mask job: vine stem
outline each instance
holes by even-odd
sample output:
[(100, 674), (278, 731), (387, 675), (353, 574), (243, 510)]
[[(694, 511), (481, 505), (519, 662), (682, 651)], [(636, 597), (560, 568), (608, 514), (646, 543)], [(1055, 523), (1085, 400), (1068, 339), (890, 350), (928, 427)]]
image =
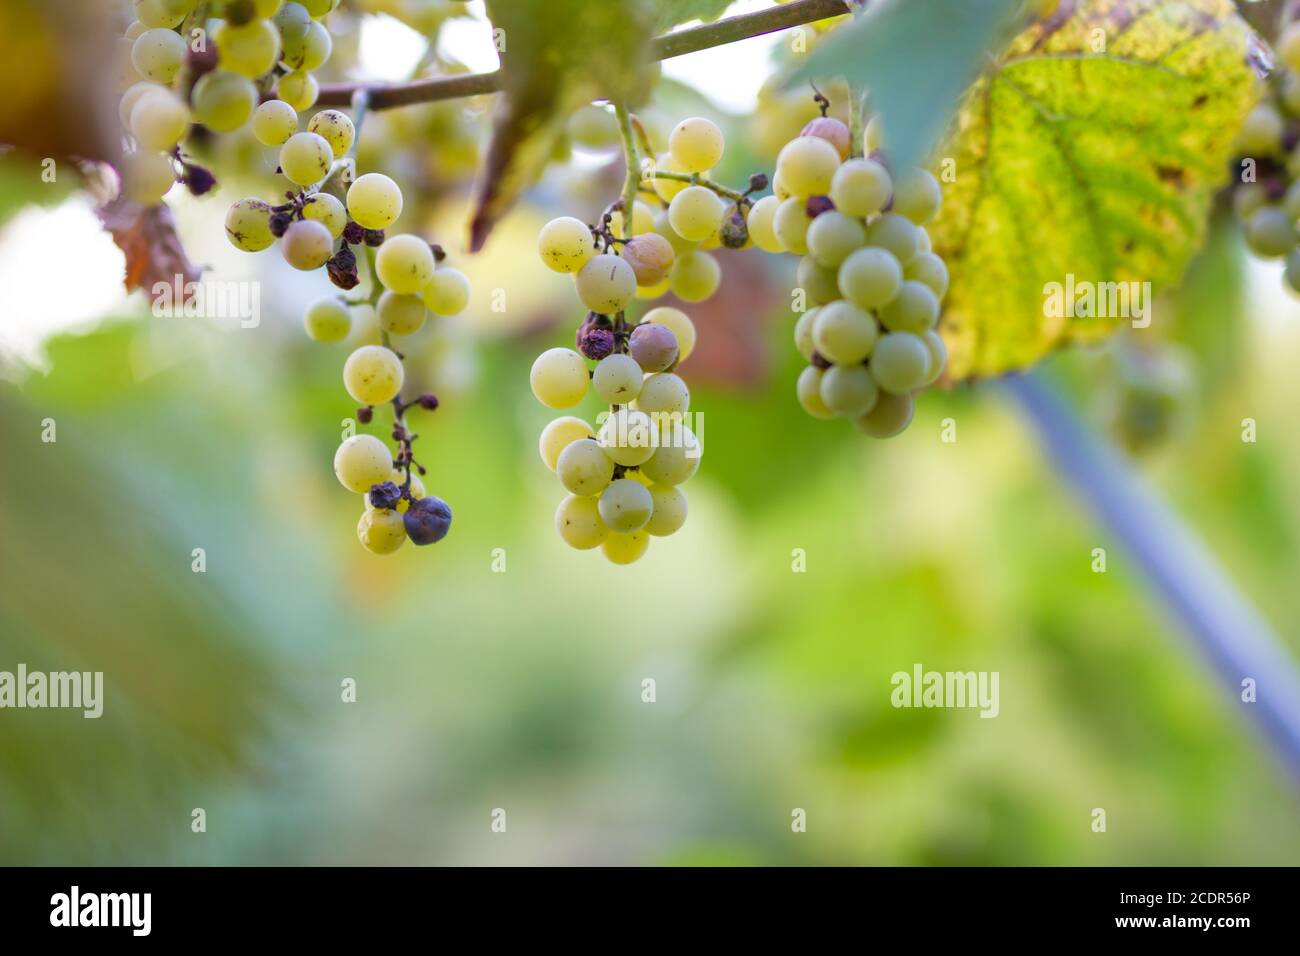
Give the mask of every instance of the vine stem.
[(1166, 608), (1224, 685), (1232, 700), (1240, 701), (1243, 679), (1252, 678), (1256, 682), (1257, 700), (1239, 704), (1259, 726), (1293, 776), (1300, 782), (1300, 672), (1281, 640), (1235, 585), (1199, 537), (1114, 449), (1098, 439), (1080, 420), (1064, 398), (1038, 374), (1007, 377), (1002, 383), (1031, 422), (1049, 459), (1127, 552), (1164, 602)]
[(624, 102), (616, 102), (614, 106), (619, 128), (625, 158), (626, 172), (621, 201), (622, 205), (621, 238), (630, 239), (633, 234), (634, 207), (642, 177), (635, 136), (630, 113)]
[[(651, 41), (650, 57), (654, 60), (664, 60), (852, 12), (862, 3), (851, 4), (845, 0), (793, 0), (787, 3), (660, 36)], [(321, 85), (317, 104), (321, 106), (348, 105), (357, 91), (363, 89), (371, 94), (371, 108), (379, 110), (415, 104), (462, 98), (497, 92), (501, 86), (501, 72), (497, 70), (483, 73), (427, 78), (400, 84), (372, 84), (338, 83)]]
[(731, 189), (722, 184), (695, 174), (689, 174), (659, 171), (645, 172), (645, 178), (671, 180), (703, 186), (723, 197), (738, 202), (745, 198), (745, 194), (739, 191)]

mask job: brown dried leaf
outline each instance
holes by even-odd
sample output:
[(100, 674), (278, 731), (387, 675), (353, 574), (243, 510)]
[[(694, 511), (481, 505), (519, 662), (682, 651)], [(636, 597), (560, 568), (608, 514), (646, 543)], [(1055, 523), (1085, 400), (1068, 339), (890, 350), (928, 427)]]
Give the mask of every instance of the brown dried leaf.
[(125, 198), (118, 198), (96, 210), (99, 218), (125, 256), (124, 286), (128, 292), (138, 289), (149, 291), (158, 283), (174, 286), (197, 281), (202, 270), (190, 262), (177, 234), (173, 218), (166, 204), (144, 207)]

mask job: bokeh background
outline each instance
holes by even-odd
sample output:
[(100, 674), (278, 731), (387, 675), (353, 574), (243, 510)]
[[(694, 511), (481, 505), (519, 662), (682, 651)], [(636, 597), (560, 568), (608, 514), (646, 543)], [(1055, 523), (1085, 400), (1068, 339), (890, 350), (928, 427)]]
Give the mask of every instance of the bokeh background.
[[(214, 279), (261, 281), (262, 323), (151, 317), (145, 297), (120, 292), (121, 259), (82, 194), (58, 184), (33, 190), (30, 160), (8, 154), (0, 171), (0, 670), (103, 670), (107, 697), (101, 720), (55, 710), (0, 712), (0, 864), (1295, 864), (1300, 858), (1296, 787), (1258, 737), (1243, 703), (1198, 660), (1125, 556), (1073, 497), (996, 381), (926, 395), (911, 430), (884, 444), (806, 416), (794, 400), (793, 263), (757, 252), (723, 253), (724, 287), (712, 301), (692, 308), (702, 343), (682, 369), (706, 422), (704, 466), (688, 486), (691, 520), (629, 569), (566, 548), (552, 530), (560, 487), (538, 458), (535, 438), (551, 415), (528, 394), (527, 369), (540, 349), (569, 343), (580, 313), (569, 282), (544, 270), (533, 251), (537, 228), (554, 214), (593, 215), (618, 193), (618, 154), (575, 148), (504, 222), (479, 257), (462, 255), (472, 175), (490, 104), (470, 101), (372, 116), (360, 165), (398, 175), (411, 201), (400, 225), (440, 240), (475, 284), (466, 314), (434, 322), (410, 344), (407, 375), (442, 397), (440, 410), (417, 417), (429, 489), (453, 505), (453, 533), (437, 546), (375, 558), (354, 537), (361, 502), (337, 484), (329, 463), (353, 404), (339, 385), (343, 358), (377, 333), (367, 320), (341, 345), (314, 344), (300, 331), (303, 305), (330, 289), (323, 275), (294, 274), (273, 251), (250, 257), (228, 246), (220, 224), (228, 203), (272, 188), (274, 157), (243, 136), (210, 147), (222, 186), (204, 200), (171, 194), (183, 242)], [(1275, 269), (1247, 261), (1229, 216), (1220, 216), (1184, 290), (1158, 303), (1159, 344), (1124, 342), (1052, 358), (1042, 371), (1164, 492), (1291, 648), (1300, 653), (1297, 540), (1300, 535), (1300, 304), (1283, 296)], [(674, 60), (644, 117), (665, 132), (678, 117), (704, 112), (728, 130), (727, 182), (764, 169), (813, 106), (757, 87), (786, 51), (775, 37)], [(474, 68), (482, 47), (473, 23), (457, 25), (430, 54), (397, 21), (380, 17), (351, 39), (359, 64), (380, 75), (438, 61)], [(924, 669), (1000, 672), (1001, 714), (891, 708), (890, 675)], [(1132, 356), (1155, 348), (1183, 371), (1160, 416), (1132, 415)], [(1241, 442), (1242, 418), (1258, 421), (1258, 442)], [(1109, 549), (1107, 573), (1092, 572), (1095, 547)], [(807, 811), (807, 833), (790, 832), (794, 807)], [(207, 833), (190, 832), (195, 807), (207, 811)], [(493, 809), (507, 811), (507, 833), (490, 830)], [(191, 571), (192, 549), (206, 549), (206, 573)], [(956, 420), (957, 442), (940, 441), (943, 419)], [(657, 702), (642, 703), (643, 679), (656, 680)], [(40, 441), (44, 419), (56, 420), (57, 442)], [(340, 699), (344, 679), (356, 680), (357, 702)], [(1091, 830), (1096, 807), (1107, 811), (1106, 833)]]

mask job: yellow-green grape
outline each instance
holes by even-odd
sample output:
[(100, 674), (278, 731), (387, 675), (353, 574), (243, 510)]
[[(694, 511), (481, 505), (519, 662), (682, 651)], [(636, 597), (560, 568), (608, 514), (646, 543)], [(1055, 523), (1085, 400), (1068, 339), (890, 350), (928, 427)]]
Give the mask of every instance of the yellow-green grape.
[(282, 146), (279, 153), (279, 163), (281, 172), (291, 182), (301, 186), (306, 186), (321, 181), (330, 171), (333, 155), (329, 144), (320, 136), (311, 132), (299, 132), (290, 137)]
[(827, 420), (835, 418), (837, 414), (829, 408), (821, 397), (821, 386), (825, 370), (809, 364), (801, 373), (796, 384), (796, 397), (807, 414), (816, 419)]
[(930, 353), (930, 369), (924, 382), (927, 386), (932, 384), (942, 375), (946, 368), (948, 354), (945, 342), (936, 330), (930, 329), (923, 334), (922, 339)]
[(679, 485), (690, 479), (698, 469), (702, 455), (701, 446), (693, 431), (682, 422), (673, 420), (660, 432), (659, 447), (653, 451), (653, 455), (640, 466), (641, 475), (654, 483), (673, 486)]
[(644, 376), (641, 367), (630, 355), (616, 353), (608, 356), (598, 362), (591, 377), (591, 387), (604, 402), (613, 405), (625, 405), (636, 399), (641, 391)]
[(1293, 116), (1300, 113), (1300, 75), (1292, 71), (1288, 71), (1283, 74), (1281, 89), (1279, 93), (1280, 100), (1285, 110)]
[(668, 240), (673, 249), (675, 256), (696, 249), (699, 244), (685, 239), (676, 233), (669, 221), (666, 208), (655, 215), (654, 220), (653, 231)]
[(855, 419), (855, 425), (868, 436), (882, 439), (896, 436), (905, 430), (911, 422), (914, 410), (914, 403), (911, 394), (894, 395), (887, 392), (881, 392), (875, 406), (865, 415)]
[(1244, 234), (1247, 245), (1257, 255), (1264, 258), (1277, 258), (1285, 255), (1295, 248), (1297, 240), (1296, 228), (1284, 210), (1275, 206), (1264, 206), (1254, 212), (1244, 225)]
[(345, 439), (338, 448), (334, 457), (334, 471), (341, 484), (350, 491), (365, 493), (374, 484), (388, 480), (394, 466), (390, 451), (384, 443), (372, 435), (358, 434)]
[(389, 349), (379, 345), (367, 345), (356, 349), (345, 362), (343, 373), (344, 386), (351, 397), (361, 405), (378, 405), (390, 401), (399, 394), (404, 381), (404, 371), (401, 361), (396, 354)]
[(304, 326), (307, 334), (311, 339), (321, 342), (337, 342), (347, 337), (351, 330), (352, 321), (350, 309), (338, 296), (325, 296), (314, 301), (308, 306), (304, 314)]
[(940, 309), (939, 299), (926, 284), (910, 279), (903, 282), (899, 295), (879, 310), (879, 319), (886, 329), (896, 332), (909, 332), (920, 335), (934, 327), (938, 320)]
[[(922, 252), (910, 263), (903, 273), (906, 279), (919, 281), (924, 284), (940, 299), (945, 296), (949, 285), (949, 274), (944, 260), (932, 252)], [(1300, 220), (1300, 212), (1296, 217)]]
[(309, 271), (322, 267), (333, 255), (334, 241), (327, 228), (320, 223), (310, 220), (299, 220), (291, 224), (281, 238), (280, 248), (285, 259), (294, 268), (304, 271)]
[(650, 232), (636, 236), (622, 245), (619, 256), (633, 269), (639, 289), (653, 287), (666, 281), (675, 257), (674, 251), (669, 241), (658, 233)]
[(265, 146), (281, 146), (298, 131), (298, 115), (296, 110), (286, 102), (276, 99), (262, 103), (254, 112), (251, 123), (251, 129), (256, 139)]
[(562, 273), (576, 273), (596, 255), (597, 247), (589, 227), (578, 219), (571, 217), (559, 217), (547, 223), (539, 232), (538, 249), (543, 263), (554, 271)]
[(124, 34), (124, 38), (132, 42), (150, 27), (138, 19), (131, 22), (128, 26)]
[(890, 332), (881, 337), (876, 345), (871, 358), (871, 374), (881, 389), (892, 394), (906, 394), (924, 385), (930, 370), (931, 361), (929, 348), (919, 336), (906, 332)]
[(436, 265), (432, 250), (426, 241), (414, 235), (398, 235), (387, 238), (378, 249), (375, 260), (376, 273), (380, 281), (387, 289), (400, 294), (413, 295), (420, 293), (429, 283), (433, 277)]
[(316, 102), (319, 95), (319, 84), (312, 72), (294, 71), (283, 76), (277, 85), (276, 93), (279, 98), (287, 102), (297, 110), (304, 111), (312, 107)]
[(684, 525), (687, 515), (687, 499), (683, 492), (675, 486), (653, 484), (648, 489), (652, 500), (652, 513), (644, 529), (647, 534), (659, 537), (672, 535)]
[(822, 138), (811, 136), (800, 136), (788, 143), (778, 155), (776, 165), (784, 186), (796, 197), (804, 198), (828, 194), (834, 174), (841, 164), (840, 156), (835, 147)]
[(890, 175), (883, 165), (870, 159), (854, 158), (845, 162), (836, 170), (831, 182), (829, 195), (838, 211), (850, 216), (865, 218), (880, 212), (889, 200), (894, 188)]
[(838, 268), (848, 255), (863, 245), (865, 241), (865, 228), (859, 220), (834, 210), (823, 212), (811, 221), (805, 237), (809, 253), (820, 265), (832, 269)]
[[(689, 186), (689, 183), (671, 179), (663, 179), (655, 177), (648, 180), (648, 184), (663, 201), (669, 202), (680, 192)], [(681, 166), (670, 153), (663, 153), (656, 159), (653, 171), (684, 174), (690, 172)]]
[(355, 128), (351, 119), (345, 114), (339, 111), (330, 109), (317, 112), (308, 123), (307, 130), (321, 136), (329, 143), (336, 158), (342, 158), (347, 154), (355, 139)]
[(721, 280), (721, 269), (716, 259), (707, 252), (699, 251), (690, 251), (676, 258), (670, 274), (670, 285), (674, 294), (685, 302), (700, 302), (708, 299), (716, 292)]
[(844, 297), (861, 308), (869, 310), (878, 309), (897, 297), (902, 286), (904, 272), (895, 256), (883, 248), (867, 247), (855, 251), (842, 263), (838, 272), (838, 287)]
[(877, 384), (866, 367), (861, 365), (847, 366), (834, 365), (823, 372), (819, 389), (821, 399), (826, 408), (838, 416), (857, 417), (866, 414), (876, 402), (878, 395)]
[(692, 173), (702, 173), (709, 170), (721, 160), (725, 147), (725, 140), (721, 129), (710, 120), (700, 117), (693, 117), (681, 121), (671, 132), (669, 138), (669, 154), (684, 171)]
[(829, 361), (838, 365), (856, 365), (862, 363), (871, 353), (879, 337), (879, 329), (875, 318), (868, 312), (849, 302), (840, 300), (829, 304), (819, 309), (812, 327), (812, 336), (815, 350)]
[(300, 38), (281, 35), (283, 62), (293, 70), (310, 71), (318, 69), (328, 60), (332, 50), (332, 39), (327, 29), (320, 23), (311, 23), (304, 35)]
[(346, 226), (348, 219), (347, 212), (342, 202), (336, 197), (328, 193), (318, 192), (308, 198), (303, 207), (304, 218), (319, 222), (327, 228), (334, 239), (338, 239)]
[(347, 209), (352, 218), (365, 229), (384, 229), (400, 216), (403, 206), (402, 193), (397, 184), (388, 176), (378, 173), (367, 173), (357, 178), (349, 188), (347, 195)]
[(587, 394), (590, 378), (586, 365), (581, 355), (571, 349), (561, 348), (552, 348), (538, 356), (530, 370), (530, 385), (535, 396), (544, 406), (556, 409), (571, 407), (578, 404)]
[(643, 316), (642, 321), (663, 325), (673, 333), (678, 343), (678, 363), (686, 360), (696, 346), (697, 334), (694, 324), (684, 312), (676, 308), (661, 306), (650, 310)]
[(253, 6), (254, 16), (261, 18), (268, 19), (274, 17), (282, 7), (284, 0), (253, 0)]
[(1252, 156), (1272, 155), (1280, 150), (1284, 127), (1284, 122), (1279, 112), (1271, 103), (1263, 102), (1256, 106), (1246, 117), (1237, 135), (1236, 147), (1239, 152)]
[(747, 220), (748, 233), (754, 244), (764, 251), (770, 253), (780, 253), (786, 251), (774, 232), (774, 219), (782, 201), (774, 195), (764, 197), (756, 202), (751, 208)]
[(918, 228), (917, 233), (917, 244), (918, 256), (932, 252), (932, 241), (929, 232), (924, 228)]
[(438, 316), (449, 316), (459, 314), (468, 306), (471, 290), (469, 281), (465, 275), (454, 268), (444, 267), (436, 270), (432, 278), (422, 291), (421, 296), (428, 309)]
[(599, 431), (597, 440), (604, 451), (616, 464), (632, 467), (643, 465), (654, 455), (659, 445), (659, 432), (656, 422), (643, 411), (622, 408), (608, 416)]
[(149, 28), (164, 28), (170, 30), (178, 26), (197, 3), (192, 0), (133, 0), (133, 11), (137, 21)]
[(358, 521), (357, 532), (361, 544), (369, 551), (375, 554), (389, 554), (398, 550), (407, 538), (403, 517), (397, 510), (366, 508)]
[(607, 560), (616, 565), (626, 565), (634, 563), (644, 555), (649, 546), (649, 538), (645, 530), (640, 530), (627, 534), (610, 531), (601, 544), (601, 550)]
[(142, 81), (135, 83), (126, 90), (119, 101), (119, 118), (123, 129), (129, 130), (131, 114), (134, 107), (145, 94), (156, 92), (169, 93), (165, 87), (149, 81)]
[[(637, 200), (634, 204), (632, 236), (653, 232), (655, 228), (654, 213), (652, 209), (642, 201)], [(616, 210), (611, 213), (610, 227), (612, 234), (618, 237), (624, 237), (623, 226), (623, 219), (621, 210)]]
[(892, 254), (901, 267), (905, 267), (920, 253), (920, 229), (905, 217), (891, 212), (880, 216), (867, 227), (867, 244), (883, 248)]
[(869, 120), (864, 130), (864, 151), (869, 155), (874, 153), (882, 147), (885, 141), (885, 131), (883, 127), (883, 118), (877, 114)]
[[(773, 230), (777, 240), (786, 251), (799, 255), (805, 255), (808, 251), (806, 237), (811, 221), (807, 215), (805, 198), (793, 197), (783, 201), (776, 211), (773, 222)], [(821, 142), (833, 151), (833, 147), (821, 140), (806, 138), (810, 141)]]
[(811, 361), (815, 350), (815, 345), (813, 339), (813, 330), (817, 315), (821, 312), (820, 308), (814, 308), (801, 313), (796, 322), (793, 334), (797, 350), (807, 361)]
[(595, 432), (587, 421), (573, 416), (562, 416), (551, 421), (543, 430), (539, 438), (539, 453), (544, 463), (552, 472), (556, 472), (559, 455), (572, 443), (585, 438), (594, 438)]
[(580, 550), (588, 550), (596, 548), (607, 538), (609, 531), (600, 519), (597, 498), (570, 494), (562, 500), (556, 511), (555, 520), (557, 532), (563, 541), (571, 547)]
[(707, 239), (717, 231), (724, 215), (725, 205), (712, 190), (702, 186), (690, 186), (680, 192), (671, 200), (668, 211), (669, 222), (675, 232), (686, 240), (699, 242)]
[(143, 148), (155, 151), (171, 151), (186, 133), (190, 122), (190, 112), (184, 102), (169, 90), (162, 89), (141, 95), (132, 110), (130, 120), (131, 132)]
[(139, 75), (145, 79), (162, 84), (170, 83), (178, 73), (186, 58), (187, 48), (185, 41), (176, 33), (168, 29), (155, 28), (144, 31), (134, 42), (132, 49), (132, 63)]
[(913, 168), (894, 178), (892, 212), (903, 216), (919, 226), (931, 221), (939, 211), (941, 204), (941, 191), (939, 183), (929, 171), (919, 168)]
[(195, 85), (191, 97), (195, 121), (216, 132), (227, 133), (239, 129), (250, 119), (258, 101), (258, 92), (252, 81), (245, 77), (223, 70), (215, 70), (203, 75)]
[(383, 330), (392, 334), (405, 336), (419, 331), (425, 323), (427, 312), (424, 302), (419, 295), (402, 294), (388, 289), (380, 297), (376, 305), (376, 318)]
[(684, 414), (689, 410), (690, 398), (689, 390), (684, 380), (678, 375), (666, 371), (647, 376), (641, 386), (635, 404), (636, 409), (652, 414)]
[(802, 289), (809, 300), (814, 304), (825, 304), (841, 298), (837, 282), (837, 271), (820, 266), (810, 255), (800, 259), (796, 274), (796, 287)]
[(772, 178), (772, 183), (773, 195), (782, 202), (792, 197), (793, 195), (790, 190), (786, 187), (778, 169), (774, 174)]
[(1278, 39), (1276, 48), (1280, 59), (1291, 72), (1300, 73), (1300, 24), (1290, 23), (1282, 32)]
[(227, 237), (236, 248), (249, 252), (261, 251), (271, 246), (276, 241), (270, 227), (271, 206), (260, 199), (250, 197), (242, 199), (233, 204), (228, 211), (225, 222), (225, 229)]
[(322, 17), (331, 11), (335, 5), (335, 0), (299, 0), (311, 17)]
[(223, 68), (256, 80), (272, 70), (280, 55), (280, 34), (268, 19), (254, 19), (243, 25), (235, 25), (224, 21), (217, 27), (214, 36), (218, 52), (218, 63)]
[(617, 256), (606, 253), (593, 257), (575, 275), (575, 284), (579, 297), (585, 306), (593, 312), (604, 315), (611, 315), (622, 311), (636, 293), (636, 278), (631, 266)]
[(595, 104), (586, 104), (570, 115), (566, 125), (568, 135), (572, 141), (586, 148), (596, 150), (605, 149), (616, 145), (620, 138), (619, 123), (613, 112), (606, 107)]
[(1294, 293), (1300, 293), (1300, 250), (1296, 250), (1287, 255), (1284, 267), (1284, 282), (1287, 288)]
[(613, 481), (614, 463), (606, 452), (595, 439), (583, 437), (573, 441), (560, 452), (556, 460), (556, 473), (564, 487), (573, 494), (584, 496), (597, 496)]
[(143, 206), (156, 205), (175, 183), (175, 170), (172, 158), (169, 154), (141, 151), (127, 157), (123, 174), (123, 192), (129, 198)]
[(273, 24), (282, 38), (287, 38), (289, 42), (300, 41), (305, 35), (310, 26), (312, 19), (311, 14), (302, 3), (291, 0), (282, 5), (273, 16)]
[(660, 298), (671, 291), (671, 285), (669, 280), (666, 276), (662, 281), (651, 286), (646, 286), (638, 285), (636, 298), (642, 300), (652, 300)]
[(653, 500), (647, 487), (640, 482), (629, 478), (621, 478), (612, 482), (600, 493), (598, 508), (603, 522), (613, 532), (627, 534), (643, 528), (649, 520), (653, 509)]
[(1289, 185), (1281, 201), (1281, 207), (1289, 219), (1294, 223), (1300, 220), (1300, 180), (1296, 180)]

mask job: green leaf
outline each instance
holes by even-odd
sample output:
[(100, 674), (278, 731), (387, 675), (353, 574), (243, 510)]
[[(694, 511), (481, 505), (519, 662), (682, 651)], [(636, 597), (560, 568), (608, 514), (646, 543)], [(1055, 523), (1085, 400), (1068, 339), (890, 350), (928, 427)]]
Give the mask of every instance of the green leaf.
[(869, 93), (872, 112), (881, 116), (888, 131), (888, 154), (899, 167), (920, 164), (938, 139), (961, 96), (980, 73), (986, 54), (997, 45), (1019, 0), (882, 0), (871, 5), (855, 22), (837, 28), (786, 81), (789, 86), (823, 77), (841, 76)]
[(732, 4), (733, 0), (662, 0), (651, 5), (655, 8), (655, 29), (657, 33), (666, 32), (677, 26), (696, 20), (708, 22), (715, 20)]
[(635, 99), (649, 89), (648, 44), (651, 32), (647, 6), (637, 0), (603, 0), (598, 4), (579, 0), (499, 0), (487, 6), (502, 52), (502, 89), (470, 230), (470, 250), (479, 251), (496, 222), (537, 178), (552, 155), (568, 115), (581, 104), (596, 98)]
[(930, 228), (936, 250), (947, 260), (953, 277), (942, 328), (950, 349), (949, 375), (955, 379), (998, 374), (1023, 368), (1058, 346), (1101, 338), (1127, 318), (1052, 318), (1045, 306), (1048, 283), (1077, 283), (1150, 282), (1152, 291), (1179, 281), (1190, 257), (1202, 243), (1211, 199), (1228, 174), (1234, 134), (1259, 93), (1253, 65), (1259, 41), (1228, 0), (1090, 0), (1063, 4), (1058, 15), (1023, 32), (971, 91), (940, 156), (950, 163), (954, 181), (944, 183), (944, 210)]

